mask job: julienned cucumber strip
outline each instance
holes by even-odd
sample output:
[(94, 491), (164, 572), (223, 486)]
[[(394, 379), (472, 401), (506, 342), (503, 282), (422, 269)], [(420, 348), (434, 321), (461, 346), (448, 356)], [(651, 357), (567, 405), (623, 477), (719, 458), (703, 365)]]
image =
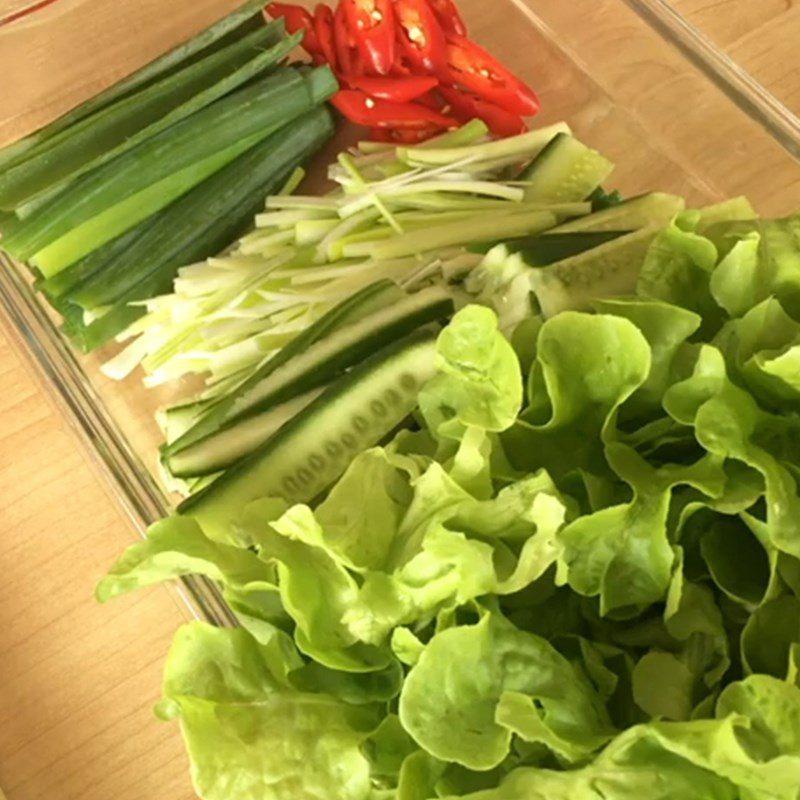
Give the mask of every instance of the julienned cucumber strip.
[(159, 410), (156, 415), (157, 422), (163, 433), (167, 446), (188, 431), (199, 419), (204, 412), (213, 402), (196, 401)]
[(4, 247), (19, 258), (27, 259), (76, 227), (113, 206), (181, 170), (235, 145), (243, 139), (260, 134), (265, 137), (312, 107), (318, 95), (335, 92), (337, 85), (331, 71), (324, 67), (304, 77), (296, 70), (287, 68), (225, 97), (75, 181), (37, 214), (23, 223), (14, 235), (4, 242)]
[(179, 452), (169, 459), (169, 472), (173, 477), (182, 478), (203, 477), (214, 474), (230, 467), (254, 451), (321, 394), (325, 387), (319, 387), (268, 410), (245, 419), (197, 443), (193, 446)]
[[(452, 298), (445, 289), (436, 287), (424, 290), (318, 340), (305, 351), (298, 354), (259, 383), (238, 392), (219, 430), (187, 447), (174, 446), (165, 463), (174, 476), (191, 477), (192, 473), (176, 472), (177, 456), (198, 461), (196, 451), (214, 446), (212, 440), (229, 435), (232, 430), (255, 415), (266, 411), (335, 378), (349, 368), (361, 362), (378, 349), (430, 323), (441, 320), (453, 313)], [(216, 471), (212, 463), (207, 472)]]
[(548, 318), (566, 310), (585, 310), (591, 308), (591, 302), (598, 298), (629, 294), (635, 290), (640, 270), (651, 243), (663, 225), (652, 225), (614, 239), (575, 256), (530, 272), (531, 286), (543, 315)]
[(609, 231), (632, 230), (653, 225), (666, 226), (676, 214), (684, 210), (686, 202), (678, 196), (656, 192), (629, 199), (611, 207), (562, 224), (552, 229), (550, 233), (561, 233), (581, 231)]
[(368, 286), (330, 310), (283, 348), (266, 363), (253, 373), (236, 391), (217, 402), (184, 434), (162, 449), (165, 459), (213, 433), (231, 418), (232, 408), (239, 398), (253, 392), (279, 370), (296, 358), (300, 356), (316, 343), (357, 322), (403, 299), (404, 293), (392, 281), (382, 280)]
[(47, 278), (52, 277), (163, 208), (167, 206), (236, 158), (259, 141), (261, 135), (255, 135), (241, 141), (232, 147), (217, 153), (202, 161), (195, 163), (131, 196), (86, 221), (38, 252), (32, 257), (31, 262)]
[[(107, 342), (144, 314), (145, 308), (128, 304), (169, 291), (179, 266), (202, 260), (218, 253), (243, 233), (252, 222), (252, 218), (263, 205), (265, 195), (280, 188), (296, 166), (315, 152), (333, 133), (333, 122), (330, 112), (323, 106), (311, 110), (284, 128), (256, 145), (159, 214), (155, 223), (159, 230), (148, 230), (148, 237), (159, 235), (159, 253), (152, 253), (147, 242), (138, 244), (150, 259), (147, 270), (142, 272), (135, 287), (116, 302), (112, 310), (90, 325), (71, 331), (77, 343), (86, 353)], [(171, 239), (160, 238), (171, 232)]]
[(271, 24), (253, 32), (243, 39), (120, 101), (69, 129), (42, 153), (0, 174), (0, 207), (10, 209), (29, 203), (16, 211), (23, 218), (47, 203), (36, 196), (43, 192), (52, 199), (55, 191), (86, 172), (108, 161), (212, 103), (250, 80), (281, 60), (297, 43), (299, 35), (270, 46), (282, 26)]
[(525, 201), (530, 202), (567, 202), (584, 200), (602, 184), (614, 169), (614, 164), (596, 151), (591, 149), (567, 133), (558, 133), (526, 169), (518, 179), (529, 183), (525, 190)]
[(283, 427), (253, 454), (221, 475), (211, 486), (191, 497), (179, 506), (177, 513), (195, 518), (208, 536), (218, 541), (230, 541), (236, 538), (233, 526), (247, 503), (263, 497), (278, 496), (294, 503), (311, 501), (339, 477), (357, 454), (377, 444), (416, 408), (419, 388), (435, 375), (436, 337), (431, 333), (420, 332), (381, 351), (343, 377)]
[(256, 19), (260, 25), (262, 0), (250, 0), (221, 20), (175, 48), (146, 65), (132, 74), (33, 134), (0, 150), (0, 169), (6, 168), (44, 150), (55, 138), (56, 134), (100, 110), (116, 100), (131, 93), (190, 61), (205, 50), (213, 50), (215, 44), (240, 28), (243, 34), (249, 32), (248, 21)]

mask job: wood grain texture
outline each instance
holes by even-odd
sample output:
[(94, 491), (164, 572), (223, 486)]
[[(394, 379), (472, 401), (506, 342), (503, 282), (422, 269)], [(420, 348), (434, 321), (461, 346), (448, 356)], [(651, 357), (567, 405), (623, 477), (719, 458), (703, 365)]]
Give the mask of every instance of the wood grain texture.
[(672, 5), (690, 21), (703, 31), (738, 63), (743, 66), (793, 112), (800, 114), (800, 59), (797, 54), (800, 41), (800, 2), (796, 0), (672, 0)]
[[(0, 331), (0, 740), (0, 785), (10, 800), (186, 800), (193, 797), (177, 727), (155, 722), (150, 709), (158, 696), (162, 662), (173, 632), (186, 613), (169, 590), (156, 588), (99, 608), (91, 598), (95, 581), (134, 535), (74, 435), (45, 394), (23, 356)], [(61, 0), (31, 19), (0, 30), (0, 144), (27, 134), (180, 41), (237, 4), (237, 0), (170, 0), (166, 14), (164, 0)], [(605, 63), (604, 73), (590, 76), (600, 84), (600, 100), (589, 101), (589, 85), (578, 69), (570, 73), (552, 65), (551, 53), (526, 50), (525, 28), (503, 15), (504, 29), (485, 10), (485, 0), (461, 0), (483, 42), (518, 65), (527, 59), (547, 82), (548, 115), (566, 116), (604, 140), (595, 144), (612, 147), (627, 181), (623, 156), (638, 145), (633, 134), (624, 139), (621, 115), (608, 100), (611, 85), (636, 120), (645, 117), (663, 93), (679, 92), (692, 81), (671, 58), (654, 55), (629, 17), (612, 18), (623, 5), (609, 0), (561, 3), (561, 23), (571, 28), (576, 51), (586, 64)], [(800, 39), (800, 4), (784, 0), (672, 0), (676, 6), (796, 111), (800, 108), (800, 78), (794, 46)], [(709, 157), (708, 145), (693, 140), (680, 152), (668, 150), (647, 176), (668, 186), (676, 174)], [(759, 177), (747, 172), (750, 154), (744, 143), (730, 140), (730, 181), (725, 186), (685, 186), (705, 197), (747, 186)], [(614, 69), (615, 58), (624, 48), (648, 70)], [(140, 406), (130, 428), (152, 425), (147, 407)], [(663, 137), (679, 136), (680, 121), (665, 119)], [(786, 183), (780, 203), (798, 196), (796, 186)], [(22, 0), (0, 0), (0, 12), (19, 6)], [(698, 102), (696, 125), (706, 124), (704, 107)], [(537, 0), (525, 0), (535, 12)]]
[(9, 800), (148, 800), (194, 798), (177, 726), (157, 723), (151, 710), (158, 697), (163, 659), (175, 629), (189, 616), (172, 591), (161, 587), (101, 607), (92, 600), (95, 583), (135, 534), (116, 506), (75, 435), (0, 326), (0, 626), (0, 784)]

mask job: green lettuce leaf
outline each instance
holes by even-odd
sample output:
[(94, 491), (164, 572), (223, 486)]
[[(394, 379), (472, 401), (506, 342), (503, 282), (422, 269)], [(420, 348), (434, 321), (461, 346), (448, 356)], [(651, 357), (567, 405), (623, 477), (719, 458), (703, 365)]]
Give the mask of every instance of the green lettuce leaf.
[(290, 800), (298, 797), (367, 800), (371, 797), (370, 766), (361, 746), (379, 724), (382, 714), (379, 706), (351, 706), (326, 694), (298, 692), (286, 689), (275, 691), (276, 681), (256, 642), (243, 630), (218, 629), (197, 623), (182, 630), (173, 644), (166, 666), (162, 715), (179, 718), (192, 764), (192, 777), (197, 793), (206, 800)]
[(765, 407), (792, 411), (800, 407), (800, 381), (798, 370), (800, 366), (800, 325), (787, 314), (777, 299), (769, 298), (751, 309), (740, 319), (729, 322), (718, 335), (717, 342), (725, 354), (734, 376), (738, 378)]
[(197, 524), (187, 517), (173, 516), (152, 525), (148, 530), (146, 540), (132, 544), (96, 587), (96, 598), (102, 602), (136, 589), (186, 575), (203, 575), (234, 589), (252, 591), (274, 587), (274, 571), (249, 550), (215, 542), (207, 538)]
[(666, 390), (673, 382), (674, 363), (677, 355), (686, 342), (700, 327), (702, 320), (697, 314), (678, 306), (656, 301), (637, 299), (598, 300), (593, 304), (600, 314), (608, 314), (627, 319), (634, 323), (645, 336), (651, 352), (650, 372), (644, 382), (625, 404), (620, 414), (623, 419), (636, 419), (661, 410), (661, 401)]
[(400, 699), (400, 718), (405, 728), (428, 753), (441, 760), (455, 762), (474, 770), (487, 770), (499, 765), (508, 756), (513, 733), (547, 746), (565, 759), (574, 760), (587, 756), (607, 741), (613, 730), (600, 700), (587, 680), (544, 639), (521, 631), (500, 617), (487, 613), (477, 625), (447, 629), (432, 639), (407, 677)]
[(800, 743), (798, 739), (800, 704), (800, 689), (760, 675), (730, 686), (720, 698), (717, 708), (717, 719), (678, 723), (651, 723), (634, 727), (621, 734), (588, 766), (564, 772), (524, 768), (513, 771), (499, 787), (462, 796), (470, 800), (569, 800), (577, 797), (588, 800), (728, 800), (796, 800), (800, 770)]
[(671, 304), (699, 314), (703, 321), (703, 331), (715, 331), (722, 323), (722, 313), (710, 292), (710, 278), (720, 256), (713, 240), (695, 232), (701, 217), (692, 212), (685, 212), (677, 216), (670, 225), (657, 235), (650, 247), (640, 272), (637, 290), (638, 295)]
[[(800, 310), (800, 214), (776, 220), (759, 220), (714, 226), (708, 234), (716, 243), (725, 257), (717, 268), (722, 273), (712, 275), (712, 289), (720, 305), (733, 316), (739, 316), (769, 297), (776, 297), (796, 319)], [(724, 263), (733, 252), (737, 251), (730, 261)]]
[(750, 617), (743, 631), (741, 640), (743, 665), (751, 673), (761, 673), (785, 679), (790, 668), (790, 653), (793, 645), (800, 643), (800, 599), (790, 595), (785, 595), (764, 603)]
[(608, 315), (594, 315), (576, 312), (565, 312), (545, 322), (539, 334), (536, 368), (540, 369), (541, 379), (532, 389), (526, 420), (535, 408), (535, 416), (545, 418), (541, 424), (520, 420), (501, 439), (513, 467), (530, 472), (543, 468), (557, 479), (565, 473), (581, 469), (598, 475), (608, 471), (603, 450), (603, 439), (611, 434), (617, 408), (647, 381), (651, 366), (650, 347), (640, 330), (628, 320)]
[(489, 431), (503, 431), (514, 423), (522, 403), (522, 382), (519, 364), (514, 350), (498, 329), (496, 315), (488, 308), (472, 305), (460, 310), (440, 335), (437, 344), (437, 374), (420, 392), (419, 403), (429, 428), (440, 437), (460, 440), (465, 426), (473, 426)]
[(559, 580), (585, 596), (599, 596), (601, 614), (617, 609), (643, 608), (664, 598), (670, 581), (675, 556), (668, 534), (668, 520), (673, 487), (689, 484), (709, 497), (719, 496), (724, 490), (725, 475), (718, 460), (707, 458), (687, 467), (667, 466), (655, 469), (627, 445), (613, 443), (606, 446), (606, 454), (613, 469), (633, 490), (633, 498), (630, 503), (612, 506), (578, 518), (557, 534), (562, 550)]

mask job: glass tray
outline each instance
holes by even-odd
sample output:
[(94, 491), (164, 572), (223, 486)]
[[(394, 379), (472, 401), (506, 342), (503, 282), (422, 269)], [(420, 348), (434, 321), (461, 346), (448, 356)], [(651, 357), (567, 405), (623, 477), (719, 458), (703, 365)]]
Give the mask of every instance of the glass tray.
[[(617, 162), (617, 169), (609, 184), (628, 196), (655, 189), (683, 194), (690, 204), (705, 204), (744, 193), (765, 216), (788, 214), (800, 207), (800, 121), (662, 0), (459, 0), (472, 35), (535, 86), (544, 105), (538, 125), (566, 119), (578, 137)], [(58, 332), (58, 319), (32, 291), (27, 270), (0, 253), (0, 299), (10, 323), (11, 335), (43, 372), (49, 389), (81, 432), (139, 533), (169, 511), (174, 500), (156, 478), (156, 453), (162, 438), (153, 416), (157, 407), (177, 400), (189, 387), (179, 385), (156, 391), (143, 388), (138, 373), (120, 384), (104, 377), (98, 368), (113, 352), (109, 350), (85, 357), (75, 353)], [(195, 614), (218, 624), (230, 624), (233, 618), (210, 582), (192, 579), (184, 581), (184, 597)], [(317, 160), (321, 167), (350, 134), (344, 130)]]

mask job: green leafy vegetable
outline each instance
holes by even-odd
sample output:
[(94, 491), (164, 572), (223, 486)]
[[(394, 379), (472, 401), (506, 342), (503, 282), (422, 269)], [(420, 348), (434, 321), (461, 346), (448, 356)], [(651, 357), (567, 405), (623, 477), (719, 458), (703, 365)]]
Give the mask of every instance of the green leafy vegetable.
[[(483, 304), (462, 306), (436, 340), (436, 375), (420, 389), (415, 419), (401, 433), (358, 455), (332, 489), (306, 506), (264, 496), (247, 506), (224, 546), (207, 540), (186, 520), (166, 520), (121, 560), (98, 590), (103, 598), (190, 571), (219, 581), (243, 629), (223, 632), (193, 625), (179, 635), (168, 665), (161, 716), (181, 718), (199, 792), (205, 798), (343, 798), (347, 800), (780, 800), (800, 799), (800, 429), (800, 240), (797, 219), (760, 221), (742, 198), (699, 210), (679, 211), (682, 202), (656, 195), (613, 205), (573, 224), (615, 233), (614, 222), (633, 220), (636, 258), (625, 250), (625, 281), (637, 291), (622, 297), (602, 297), (603, 280), (560, 285), (559, 304), (595, 310), (533, 315), (527, 297), (533, 269), (508, 246), (492, 251), (471, 276), (476, 260), (460, 261), (445, 272)], [(319, 203), (297, 231), (314, 240), (355, 219), (344, 238), (359, 248), (375, 240), (350, 238), (390, 209), (366, 207), (356, 175), (363, 168), (396, 204), (415, 163), (453, 169), (460, 148), (387, 150), (343, 158), (338, 168), (358, 207), (331, 209)], [(271, 225), (297, 225), (291, 198), (268, 212)], [(578, 240), (538, 243), (538, 252), (579, 245)], [(498, 156), (519, 158), (513, 144), (488, 145)]]

